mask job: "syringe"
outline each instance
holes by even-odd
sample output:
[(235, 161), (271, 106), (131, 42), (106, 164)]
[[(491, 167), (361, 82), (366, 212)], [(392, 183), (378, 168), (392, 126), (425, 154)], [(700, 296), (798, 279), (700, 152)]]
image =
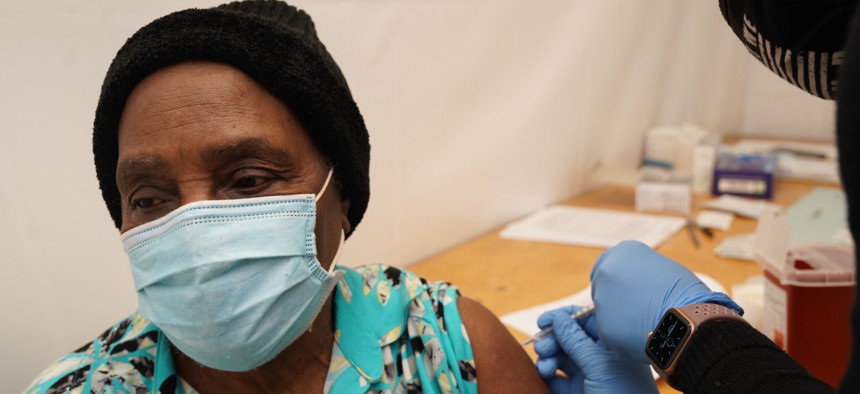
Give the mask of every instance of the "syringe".
[[(574, 320), (580, 320), (585, 318), (589, 316), (594, 312), (595, 308), (595, 304), (590, 304), (584, 307), (583, 307), (572, 313), (570, 317)], [(531, 338), (523, 342), (522, 345), (527, 345), (542, 339), (548, 336), (553, 332), (552, 326), (540, 331)]]

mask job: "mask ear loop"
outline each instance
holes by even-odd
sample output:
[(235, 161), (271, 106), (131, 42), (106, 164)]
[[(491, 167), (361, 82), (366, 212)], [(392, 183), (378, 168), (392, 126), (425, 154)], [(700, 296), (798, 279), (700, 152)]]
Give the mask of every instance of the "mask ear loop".
[[(340, 255), (345, 241), (345, 232), (341, 230), (339, 245), (335, 255), (330, 264), (328, 271), (330, 274), (334, 272), (336, 264), (339, 260)], [(333, 174), (333, 168), (330, 168), (323, 186), (321, 190), (315, 197), (316, 201), (319, 201), (322, 196), (325, 192), (332, 178)]]
[(340, 255), (345, 241), (345, 233), (342, 229), (340, 236), (340, 240), (338, 248), (335, 255), (330, 264), (328, 271), (329, 275), (333, 273), (336, 265), (339, 260)]
[(318, 194), (317, 193), (314, 200), (319, 201), (327, 189), (328, 186), (332, 178), (333, 174), (333, 168), (331, 168), (328, 173), (326, 179), (322, 188)]

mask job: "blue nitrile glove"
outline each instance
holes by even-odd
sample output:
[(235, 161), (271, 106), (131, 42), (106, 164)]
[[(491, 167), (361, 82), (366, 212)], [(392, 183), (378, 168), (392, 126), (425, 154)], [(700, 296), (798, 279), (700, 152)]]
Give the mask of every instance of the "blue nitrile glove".
[(598, 259), (591, 273), (592, 295), (595, 305), (595, 316), (599, 336), (606, 347), (619, 350), (630, 357), (643, 362), (649, 362), (645, 352), (647, 334), (655, 328), (659, 320), (668, 309), (697, 303), (710, 302), (720, 304), (733, 309), (742, 314), (744, 310), (723, 293), (713, 292), (689, 270), (638, 241), (624, 241), (606, 250)]
[[(581, 393), (586, 394), (621, 393), (656, 393), (657, 389), (648, 364), (628, 358), (618, 351), (606, 349), (600, 342), (596, 342), (587, 331), (594, 328), (594, 315), (578, 322), (570, 318), (571, 314), (580, 307), (566, 307), (543, 313), (538, 320), (538, 324), (542, 329), (552, 325), (554, 334), (535, 342), (535, 350), (539, 357), (537, 363), (538, 372), (547, 384), (551, 392), (555, 394)], [(565, 377), (555, 375), (559, 369), (566, 373)]]

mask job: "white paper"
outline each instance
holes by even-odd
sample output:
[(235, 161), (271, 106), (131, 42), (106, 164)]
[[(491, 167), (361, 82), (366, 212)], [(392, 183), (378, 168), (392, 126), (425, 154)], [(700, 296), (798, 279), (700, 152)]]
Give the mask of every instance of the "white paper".
[(803, 152), (810, 154), (822, 155), (824, 159), (836, 160), (837, 156), (837, 150), (834, 142), (793, 142), (773, 140), (744, 139), (726, 148), (736, 152), (753, 153), (766, 153), (783, 150)]
[(722, 258), (728, 258), (741, 260), (756, 261), (753, 247), (754, 235), (752, 232), (747, 234), (742, 234), (727, 236), (714, 250), (715, 255)]
[(613, 246), (624, 240), (638, 240), (653, 248), (657, 246), (685, 225), (685, 218), (641, 214), (598, 209), (556, 205), (542, 209), (525, 218), (510, 224), (500, 233), (503, 238), (571, 244), (603, 248)]
[(715, 211), (703, 210), (699, 212), (696, 222), (699, 227), (710, 228), (726, 231), (730, 228), (732, 222), (735, 216), (731, 213), (721, 212)]
[(778, 210), (781, 206), (761, 200), (747, 198), (724, 194), (717, 198), (704, 202), (704, 207), (734, 213), (741, 216), (754, 219), (758, 219), (764, 211)]
[(835, 183), (840, 183), (838, 163), (832, 160), (830, 161), (786, 154), (780, 154), (778, 158), (778, 175), (783, 178), (792, 179), (810, 180), (822, 182)]

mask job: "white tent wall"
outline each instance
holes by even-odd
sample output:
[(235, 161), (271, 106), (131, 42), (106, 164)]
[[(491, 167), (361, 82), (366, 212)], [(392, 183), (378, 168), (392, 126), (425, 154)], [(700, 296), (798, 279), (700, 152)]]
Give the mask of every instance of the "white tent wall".
[[(320, 37), (343, 69), (370, 131), (372, 199), (365, 218), (345, 248), (341, 262), (350, 266), (375, 262), (404, 266), (482, 234), (544, 205), (567, 199), (585, 189), (590, 172), (598, 163), (632, 167), (641, 160), (642, 136), (650, 126), (694, 122), (716, 132), (746, 133), (833, 138), (832, 104), (810, 97), (778, 80), (748, 55), (721, 18), (716, 1), (653, 0), (492, 0), (307, 0), (296, 3), (314, 17)], [(104, 73), (117, 49), (137, 28), (159, 16), (178, 9), (216, 5), (211, 1), (0, 1), (0, 294), (0, 348), (0, 392), (19, 392), (49, 361), (81, 345), (136, 308), (135, 293), (119, 238), (100, 197), (90, 151), (92, 117)]]

